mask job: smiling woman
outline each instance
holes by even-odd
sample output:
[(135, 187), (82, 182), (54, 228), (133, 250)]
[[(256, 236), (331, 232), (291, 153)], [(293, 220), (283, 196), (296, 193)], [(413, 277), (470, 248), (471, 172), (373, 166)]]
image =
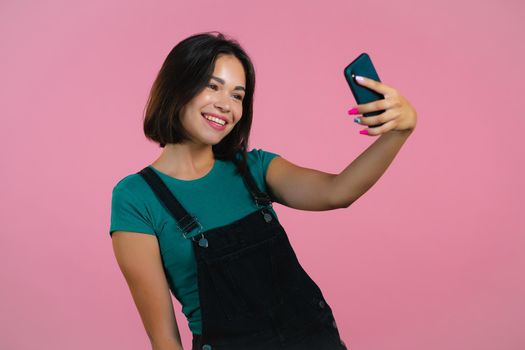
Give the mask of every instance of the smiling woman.
[[(245, 79), (243, 65), (235, 56), (222, 54), (216, 58), (213, 74), (210, 79), (210, 83), (188, 102), (181, 110), (181, 125), (187, 132), (188, 137), (191, 141), (198, 142), (206, 142), (216, 144), (230, 132), (236, 125), (239, 121), (243, 113), (243, 108), (242, 99), (244, 95), (244, 89)], [(214, 129), (213, 132), (207, 128), (200, 132), (198, 128), (202, 128), (202, 118), (197, 116), (202, 116), (206, 121), (206, 123)], [(214, 130), (223, 131), (221, 134)]]
[[(360, 112), (380, 108), (389, 113), (391, 132), (383, 136), (338, 175), (297, 166), (275, 153), (260, 149), (247, 150), (252, 120), (255, 73), (250, 58), (237, 42), (220, 34), (202, 33), (184, 39), (173, 48), (164, 62), (152, 87), (145, 111), (144, 130), (147, 139), (158, 143), (163, 150), (157, 159), (142, 169), (121, 179), (113, 189), (110, 233), (116, 258), (128, 285), (153, 349), (182, 349), (180, 335), (174, 314), (170, 291), (180, 303), (192, 334), (192, 349), (256, 350), (260, 349), (303, 350), (315, 349), (330, 350), (345, 349), (331, 308), (320, 288), (301, 266), (273, 207), (272, 202), (303, 210), (327, 210), (347, 207), (364, 193), (380, 177), (399, 149), (415, 124), (415, 113), (396, 90), (381, 83), (367, 83), (371, 88), (388, 89), (389, 102), (373, 106), (358, 106)], [(373, 121), (379, 123), (383, 117), (379, 116)]]
[(225, 132), (213, 144), (213, 155), (219, 159), (230, 159), (236, 151), (247, 149), (252, 120), (253, 96), (255, 85), (255, 74), (252, 62), (242, 48), (233, 40), (226, 40), (221, 33), (216, 37), (207, 33), (195, 35), (185, 39), (175, 46), (168, 55), (152, 87), (146, 109), (144, 124), (144, 131), (147, 138), (158, 143), (163, 148), (168, 144), (179, 144), (191, 139), (191, 135), (183, 125), (183, 118), (189, 119), (188, 113), (206, 114), (223, 119), (229, 127), (220, 130)]

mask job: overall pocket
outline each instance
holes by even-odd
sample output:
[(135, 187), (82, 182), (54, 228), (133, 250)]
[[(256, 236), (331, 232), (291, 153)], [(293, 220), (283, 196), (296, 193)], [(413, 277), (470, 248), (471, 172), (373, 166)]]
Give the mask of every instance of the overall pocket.
[(211, 260), (207, 263), (210, 273), (210, 277), (220, 300), (227, 302), (224, 306), (226, 315), (229, 319), (242, 318), (265, 318), (265, 312), (272, 302), (273, 293), (272, 278), (271, 260), (269, 248), (271, 245), (271, 241), (276, 238), (271, 238), (243, 248), (239, 250), (216, 259)]

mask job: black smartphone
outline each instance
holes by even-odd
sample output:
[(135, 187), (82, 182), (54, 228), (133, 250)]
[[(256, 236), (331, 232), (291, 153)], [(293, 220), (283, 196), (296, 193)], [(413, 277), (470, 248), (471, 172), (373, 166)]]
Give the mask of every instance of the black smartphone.
[[(363, 76), (380, 82), (378, 75), (369, 55), (366, 53), (362, 53), (344, 68), (344, 75), (348, 83), (357, 104), (365, 104), (377, 100), (384, 99), (385, 96), (361, 85), (355, 81), (355, 76)], [(384, 112), (384, 110), (380, 110), (378, 111), (370, 112), (362, 114), (365, 117), (374, 116)], [(378, 124), (370, 127), (377, 127), (384, 124)]]

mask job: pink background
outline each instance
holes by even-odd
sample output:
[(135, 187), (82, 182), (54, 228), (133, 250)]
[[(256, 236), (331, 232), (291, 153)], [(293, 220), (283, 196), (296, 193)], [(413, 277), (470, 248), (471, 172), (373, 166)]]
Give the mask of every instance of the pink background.
[[(149, 89), (166, 55), (177, 42), (194, 33), (217, 29), (239, 40), (251, 56), (258, 71), (253, 131), (250, 146), (276, 152), (298, 165), (339, 173), (376, 139), (358, 134), (360, 129), (345, 112), (355, 103), (342, 74), (343, 67), (363, 51), (371, 55), (382, 81), (398, 89), (418, 109), (418, 126), (385, 174), (372, 189), (349, 208), (325, 212), (298, 211), (276, 204), (275, 208), (304, 267), (321, 288), (332, 307), (343, 339), (351, 349), (448, 349), (524, 349), (525, 279), (525, 226), (523, 210), (524, 185), (523, 102), (525, 5), (519, 1), (259, 1), (84, 1), (3, 1), (0, 6), (1, 146), (2, 172), (1, 190), (0, 349), (149, 349), (149, 342), (124, 279), (116, 263), (108, 233), (111, 190), (118, 180), (152, 162), (161, 150), (143, 137), (141, 120)], [(177, 301), (174, 308), (186, 350), (190, 348), (190, 333)]]

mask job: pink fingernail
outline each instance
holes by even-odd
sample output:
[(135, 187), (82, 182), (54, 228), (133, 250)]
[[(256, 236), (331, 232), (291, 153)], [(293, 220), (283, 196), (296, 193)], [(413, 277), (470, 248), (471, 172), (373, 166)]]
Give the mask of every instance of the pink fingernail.
[(361, 129), (360, 134), (367, 135), (368, 135), (368, 130), (366, 129), (363, 130), (362, 131)]
[(352, 115), (356, 114), (360, 114), (359, 113), (357, 108), (353, 108), (349, 110), (348, 109), (348, 114)]

